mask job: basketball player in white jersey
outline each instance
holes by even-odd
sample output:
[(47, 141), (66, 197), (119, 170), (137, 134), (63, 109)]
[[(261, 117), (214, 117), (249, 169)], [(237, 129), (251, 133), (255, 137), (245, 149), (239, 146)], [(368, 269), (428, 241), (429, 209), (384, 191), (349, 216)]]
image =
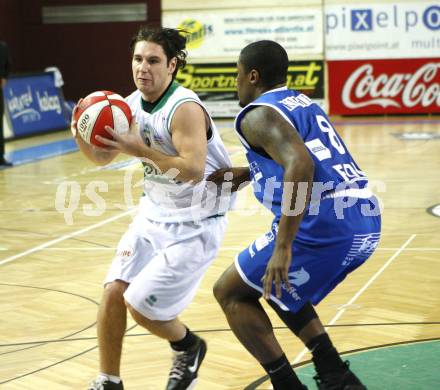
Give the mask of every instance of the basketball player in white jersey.
[(100, 373), (88, 389), (119, 390), (124, 388), (119, 373), (123, 337), (126, 327), (126, 311), (127, 307), (137, 323), (152, 333), (168, 341), (174, 353), (173, 363), (168, 380), (166, 390), (180, 390), (194, 388), (198, 370), (207, 351), (206, 342), (193, 333), (178, 319), (178, 315), (189, 305), (205, 272), (217, 253), (226, 225), (225, 214), (230, 204), (229, 196), (218, 195), (217, 189), (209, 186), (206, 179), (213, 171), (231, 166), (227, 153), (213, 122), (197, 95), (173, 81), (178, 69), (186, 64), (185, 38), (175, 29), (148, 30), (142, 28), (132, 40), (132, 71), (137, 90), (126, 99), (132, 110), (134, 119), (129, 133), (120, 137), (112, 128), (106, 128), (115, 139), (111, 140), (96, 136), (107, 148), (95, 148), (76, 137), (81, 150), (96, 164), (108, 164), (119, 152), (141, 158), (145, 169), (145, 187), (138, 214), (119, 243), (116, 255), (105, 280), (105, 287), (98, 315), (98, 335), (100, 358)]

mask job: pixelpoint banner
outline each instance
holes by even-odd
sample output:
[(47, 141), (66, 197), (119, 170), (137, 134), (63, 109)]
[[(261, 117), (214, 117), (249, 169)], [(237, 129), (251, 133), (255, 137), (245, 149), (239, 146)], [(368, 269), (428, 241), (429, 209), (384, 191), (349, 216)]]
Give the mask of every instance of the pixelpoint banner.
[(349, 59), (413, 58), (437, 57), (440, 50), (440, 6), (438, 2), (431, 2), (419, 1), (417, 2), (402, 2), (379, 4), (357, 3), (353, 4), (329, 5), (325, 7), (325, 14), (324, 27), (326, 39), (326, 58), (330, 60)]

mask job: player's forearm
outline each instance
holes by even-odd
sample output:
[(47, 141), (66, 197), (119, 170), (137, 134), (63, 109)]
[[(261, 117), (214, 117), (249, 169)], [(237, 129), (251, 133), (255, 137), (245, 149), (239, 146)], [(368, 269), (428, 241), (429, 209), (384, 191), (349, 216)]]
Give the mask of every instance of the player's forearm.
[(205, 164), (194, 161), (188, 158), (184, 158), (180, 156), (170, 156), (153, 149), (145, 145), (141, 154), (143, 158), (151, 160), (160, 170), (164, 175), (168, 172), (172, 173), (172, 177), (179, 181), (196, 183), (201, 181), (204, 177)]
[(231, 170), (232, 175), (233, 173), (232, 184), (232, 191), (236, 191), (243, 188), (250, 183), (250, 171), (249, 167), (232, 167)]
[(227, 168), (222, 168), (217, 170), (210, 174), (207, 180), (221, 187), (225, 182), (232, 182), (231, 191), (234, 192), (242, 189), (250, 183), (250, 172), (249, 167), (231, 167)]
[(309, 201), (312, 188), (314, 168), (312, 164), (308, 161), (293, 163), (289, 166), (285, 168), (282, 207), (282, 211), (278, 229), (276, 245), (282, 247), (290, 247), (292, 242), (296, 235), (307, 205)]
[(75, 137), (76, 142), (79, 147), (81, 151), (89, 160), (98, 165), (105, 165), (111, 162), (116, 156), (119, 152), (111, 151), (99, 150), (99, 149), (88, 144), (84, 141), (83, 141), (79, 136)]

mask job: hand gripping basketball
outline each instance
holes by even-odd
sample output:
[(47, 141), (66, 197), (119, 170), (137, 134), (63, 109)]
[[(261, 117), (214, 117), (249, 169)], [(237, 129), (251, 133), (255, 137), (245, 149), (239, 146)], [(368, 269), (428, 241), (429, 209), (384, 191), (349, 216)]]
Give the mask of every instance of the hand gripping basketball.
[(121, 96), (109, 91), (98, 91), (92, 93), (80, 100), (74, 110), (72, 119), (73, 127), (85, 142), (100, 147), (106, 146), (95, 138), (98, 135), (105, 138), (112, 139), (112, 136), (105, 130), (105, 126), (109, 126), (115, 130), (117, 134), (123, 134), (128, 132), (132, 118), (131, 109)]

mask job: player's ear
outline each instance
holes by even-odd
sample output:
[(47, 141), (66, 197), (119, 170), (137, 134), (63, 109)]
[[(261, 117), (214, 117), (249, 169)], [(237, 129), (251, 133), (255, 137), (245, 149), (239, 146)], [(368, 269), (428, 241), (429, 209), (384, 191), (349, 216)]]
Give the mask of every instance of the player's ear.
[(249, 80), (249, 82), (254, 85), (255, 85), (259, 82), (260, 78), (259, 72), (257, 70), (253, 69), (249, 72), (248, 76)]
[(169, 66), (169, 70), (171, 74), (174, 73), (175, 70), (177, 65), (177, 59), (178, 58), (174, 57), (169, 61), (168, 68)]

